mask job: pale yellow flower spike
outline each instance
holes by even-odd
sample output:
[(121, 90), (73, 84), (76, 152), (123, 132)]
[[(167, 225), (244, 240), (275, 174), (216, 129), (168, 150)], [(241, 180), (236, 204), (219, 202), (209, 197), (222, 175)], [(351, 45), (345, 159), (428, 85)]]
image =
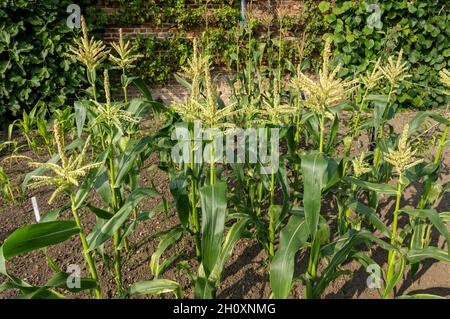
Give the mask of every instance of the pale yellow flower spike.
[(319, 80), (316, 81), (309, 77), (299, 70), (297, 76), (293, 79), (292, 83), (299, 91), (304, 90), (306, 93), (307, 99), (305, 102), (305, 107), (309, 108), (316, 113), (330, 117), (332, 116), (327, 110), (327, 108), (335, 106), (347, 98), (350, 93), (356, 90), (358, 81), (356, 80), (348, 81), (337, 78), (337, 73), (341, 70), (341, 65), (338, 65), (335, 69), (330, 72), (329, 69), (329, 62), (331, 54), (331, 40), (327, 39), (325, 43), (322, 68), (319, 73)]
[(65, 190), (69, 190), (73, 187), (78, 187), (80, 178), (86, 175), (89, 170), (102, 166), (102, 163), (96, 163), (84, 165), (83, 164), (89, 142), (89, 138), (87, 139), (83, 148), (82, 152), (74, 157), (67, 158), (62, 147), (63, 143), (63, 137), (61, 134), (59, 121), (55, 120), (54, 127), (54, 134), (58, 152), (61, 160), (61, 165), (53, 163), (44, 163), (32, 162), (28, 165), (35, 168), (44, 168), (53, 172), (53, 176), (48, 176), (44, 175), (40, 176), (33, 176), (29, 188), (33, 189), (48, 186), (52, 186), (56, 187), (49, 200), (50, 205), (58, 195)]
[(393, 56), (388, 57), (388, 63), (384, 66), (380, 67), (381, 71), (391, 84), (392, 88), (397, 88), (401, 81), (412, 76), (406, 73), (408, 69), (406, 62), (402, 62), (403, 54), (403, 49), (401, 49), (398, 56), (396, 62)]
[[(216, 89), (211, 78), (210, 71), (210, 64), (208, 55), (204, 57), (198, 53), (196, 42), (194, 42), (194, 53), (192, 58), (189, 62), (189, 67), (184, 69), (185, 75), (192, 79), (192, 85), (191, 96), (186, 99), (183, 103), (176, 103), (170, 106), (172, 109), (180, 115), (184, 122), (189, 122), (200, 121), (204, 127), (211, 128), (233, 127), (235, 124), (227, 122), (227, 118), (235, 114), (234, 105), (236, 104), (231, 104), (221, 109), (218, 108), (216, 97)], [(202, 75), (205, 79), (206, 93), (206, 100), (200, 100), (200, 80)]]
[(359, 178), (361, 176), (366, 173), (370, 172), (371, 170), (370, 166), (364, 161), (365, 156), (365, 152), (362, 152), (359, 157), (356, 157), (356, 158), (352, 160), (352, 164), (355, 177)]
[(59, 123), (56, 119), (54, 122), (54, 134), (57, 147), (58, 153), (62, 162), (64, 166), (68, 166), (67, 159), (64, 152), (63, 141), (61, 133), (61, 128)]
[(93, 122), (93, 126), (105, 124), (109, 129), (116, 127), (122, 134), (123, 132), (122, 128), (125, 123), (130, 123), (135, 124), (139, 123), (139, 119), (135, 117), (129, 112), (122, 109), (123, 104), (117, 103), (113, 104), (111, 103), (110, 86), (108, 70), (104, 70), (104, 87), (105, 93), (106, 103), (100, 103), (96, 101), (92, 100), (92, 101), (96, 106), (95, 110), (97, 115)]
[(424, 161), (421, 159), (414, 158), (417, 150), (413, 150), (409, 145), (408, 140), (408, 136), (409, 126), (407, 123), (404, 128), (398, 144), (397, 151), (389, 147), (387, 154), (384, 154), (385, 161), (393, 165), (398, 175), (402, 176), (405, 171), (414, 166)]
[(135, 66), (133, 63), (143, 56), (139, 54), (133, 54), (133, 49), (130, 43), (130, 41), (124, 42), (122, 28), (119, 28), (119, 43), (111, 43), (111, 45), (118, 55), (118, 57), (116, 57), (111, 54), (109, 56), (110, 61), (116, 65), (119, 68), (123, 70), (134, 68)]
[(360, 76), (360, 81), (366, 88), (366, 89), (370, 90), (376, 87), (380, 80), (381, 81), (384, 77), (384, 75), (380, 68), (381, 57), (376, 62), (372, 72), (368, 71), (364, 75)]
[[(449, 89), (450, 87), (450, 72), (446, 69), (444, 69), (439, 72), (441, 82), (447, 86)], [(446, 90), (445, 93), (446, 95), (450, 95), (450, 91)]]
[(108, 52), (104, 50), (106, 47), (101, 40), (96, 41), (93, 37), (89, 40), (85, 19), (81, 15), (81, 21), (83, 36), (79, 39), (74, 41), (74, 45), (69, 48), (69, 50), (74, 58), (81, 63), (85, 65), (89, 72), (97, 69), (100, 65), (102, 61), (106, 58)]

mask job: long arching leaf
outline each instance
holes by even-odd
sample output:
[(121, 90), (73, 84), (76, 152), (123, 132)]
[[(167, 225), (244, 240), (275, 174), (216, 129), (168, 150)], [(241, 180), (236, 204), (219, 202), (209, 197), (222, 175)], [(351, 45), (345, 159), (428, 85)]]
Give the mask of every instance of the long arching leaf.
[(15, 256), (48, 246), (60, 243), (65, 241), (74, 235), (79, 233), (80, 230), (74, 221), (52, 221), (54, 222), (41, 223), (29, 225), (20, 228), (15, 231), (7, 238), (5, 240), (2, 247), (3, 249), (3, 255), (5, 259), (9, 259)]
[(321, 194), (323, 186), (324, 178), (328, 163), (326, 159), (323, 158), (321, 154), (310, 154), (301, 157), (301, 166), (303, 174), (304, 192), (303, 197), (305, 217), (308, 226), (309, 232), (314, 239), (314, 237), (318, 226), (321, 203)]
[(226, 183), (222, 182), (218, 182), (213, 185), (204, 186), (200, 191), (202, 211), (202, 243), (201, 247), (202, 255), (202, 262), (206, 275), (209, 276), (217, 262), (220, 254), (224, 235), (225, 221), (227, 209), (226, 188)]
[(137, 189), (131, 193), (126, 203), (122, 206), (120, 210), (115, 213), (100, 229), (90, 234), (87, 239), (90, 250), (94, 249), (102, 244), (114, 235), (114, 234), (129, 218), (133, 210), (142, 199), (149, 197), (154, 197), (159, 196), (159, 193), (155, 190), (151, 188), (147, 188), (143, 189)]
[(305, 219), (296, 215), (292, 215), (285, 227), (281, 230), (280, 237), (280, 244), (270, 264), (270, 283), (274, 299), (275, 298), (288, 298), (291, 289), (294, 270), (295, 257), (296, 253), (306, 242), (309, 236), (308, 226)]
[(150, 264), (150, 268), (154, 278), (158, 278), (159, 275), (162, 270), (160, 267), (160, 258), (165, 251), (171, 246), (179, 240), (183, 232), (182, 228), (177, 227), (171, 230), (164, 236), (162, 238), (160, 242), (156, 251), (152, 254)]
[(128, 294), (131, 295), (156, 295), (168, 293), (174, 293), (178, 299), (182, 299), (183, 295), (181, 287), (177, 282), (165, 279), (155, 279), (150, 281), (142, 281), (134, 284), (129, 287)]

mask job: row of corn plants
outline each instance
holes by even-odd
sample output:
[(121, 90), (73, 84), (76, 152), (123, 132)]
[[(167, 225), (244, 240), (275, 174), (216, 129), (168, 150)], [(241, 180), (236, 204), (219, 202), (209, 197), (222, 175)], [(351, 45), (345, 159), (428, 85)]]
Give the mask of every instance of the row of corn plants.
[[(245, 31), (245, 46), (238, 45), (236, 57), (241, 57), (239, 50), (245, 49), (246, 59), (237, 62), (236, 73), (228, 80), (231, 93), (225, 98), (219, 94), (212, 75), (210, 59), (195, 41), (193, 55), (177, 79), (190, 90), (190, 94), (185, 100), (167, 107), (155, 101), (142, 81), (131, 76), (131, 70), (140, 57), (123, 38), (108, 51), (102, 42), (89, 37), (83, 20), (83, 36), (74, 42), (71, 55), (85, 66), (90, 86), (85, 93), (86, 97), (53, 117), (53, 135), (46, 128), (49, 124), (35, 124), (44, 143), (37, 143), (31, 133), (34, 123), (43, 122), (45, 109), (38, 107), (11, 125), (22, 131), (30, 148), (36, 152), (37, 160), (28, 158), (32, 171), (24, 177), (23, 189), (54, 186), (50, 202), (64, 193), (68, 203), (48, 213), (37, 223), (19, 228), (6, 238), (0, 249), (0, 273), (7, 278), (0, 289), (19, 289), (23, 298), (64, 298), (67, 291), (74, 293), (87, 289), (92, 297), (103, 298), (98, 262), (102, 262), (116, 283), (116, 296), (122, 298), (137, 294), (143, 295), (172, 293), (179, 298), (184, 296), (182, 286), (171, 278), (164, 278), (165, 270), (175, 265), (191, 279), (194, 298), (214, 298), (221, 285), (224, 270), (237, 242), (244, 238), (255, 240), (267, 254), (267, 272), (273, 298), (288, 298), (296, 285), (303, 284), (305, 298), (321, 298), (332, 282), (341, 276), (351, 275), (344, 265), (352, 260), (368, 269), (378, 266), (382, 274), (378, 291), (381, 298), (422, 298), (441, 297), (427, 294), (399, 295), (396, 288), (405, 276), (416, 274), (425, 258), (449, 263), (450, 257), (448, 224), (450, 213), (437, 211), (436, 205), (450, 186), (440, 182), (444, 150), (449, 144), (447, 137), (450, 118), (433, 112), (420, 112), (398, 133), (392, 128), (400, 105), (394, 104), (396, 91), (409, 74), (401, 52), (385, 61), (374, 61), (371, 70), (348, 81), (337, 78), (340, 66), (331, 67), (332, 44), (326, 38), (318, 75), (308, 74), (302, 69), (302, 61), (282, 60), (282, 44), (275, 46), (271, 38), (263, 43), (252, 37), (251, 29)], [(47, 253), (47, 247), (66, 241), (73, 236), (79, 236), (88, 273), (78, 288), (69, 288), (66, 283), (69, 276)], [(44, 286), (35, 286), (10, 274), (6, 266), (10, 258), (41, 249), (55, 274)], [(150, 259), (149, 270), (153, 279), (126, 285), (123, 279), (123, 263), (137, 251), (136, 246), (151, 240), (157, 240), (157, 246)], [(155, 189), (142, 186), (139, 179), (144, 163), (154, 152), (158, 155), (158, 166), (167, 173), (173, 201), (166, 201)], [(180, 223), (167, 231), (155, 234), (136, 243), (129, 240), (137, 225), (174, 208)], [(122, 101), (112, 101), (108, 70), (98, 74), (106, 58), (121, 71)], [(198, 267), (194, 270), (183, 254), (166, 254), (184, 238), (192, 240)], [(140, 128), (140, 121), (149, 114), (161, 124), (156, 132), (146, 135)], [(88, 234), (80, 213), (94, 213), (97, 223)], [(152, 210), (140, 210), (138, 204), (151, 196), (160, 200)], [(403, 204), (406, 190), (416, 192), (420, 202), (414, 206)], [(140, 88), (143, 98), (129, 100), (127, 91), (130, 84)], [(299, 276), (293, 275), (298, 255), (306, 258), (307, 264)], [(374, 260), (371, 253), (377, 249), (386, 250), (388, 260)], [(437, 247), (432, 235), (437, 233), (445, 239), (447, 247)], [(450, 88), (450, 73), (443, 69), (440, 80)], [(245, 151), (256, 139), (259, 147), (257, 155)], [(385, 202), (393, 203), (393, 208), (381, 215)], [(91, 193), (96, 193), (102, 204), (93, 205)], [(45, 162), (38, 160), (43, 150), (51, 158)], [(185, 152), (180, 161), (175, 159), (174, 150)], [(239, 161), (229, 159), (239, 157), (240, 146), (245, 150)], [(233, 143), (223, 145), (228, 136), (232, 136)], [(298, 48), (300, 58), (303, 50), (301, 43)], [(110, 241), (112, 250), (104, 247)], [(422, 185), (412, 189), (411, 183)]]

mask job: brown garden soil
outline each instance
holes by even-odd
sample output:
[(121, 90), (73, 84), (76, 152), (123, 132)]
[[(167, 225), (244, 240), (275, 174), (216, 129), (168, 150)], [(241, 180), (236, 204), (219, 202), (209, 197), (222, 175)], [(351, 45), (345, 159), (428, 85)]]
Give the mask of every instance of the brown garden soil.
[[(227, 263), (220, 288), (217, 293), (217, 298), (266, 298), (270, 296), (268, 257), (255, 240), (243, 239), (236, 244), (232, 257)], [(0, 243), (17, 228), (35, 222), (30, 198), (36, 196), (42, 213), (67, 204), (68, 198), (61, 196), (50, 206), (47, 202), (52, 192), (51, 188), (27, 191), (23, 199), (14, 205), (5, 204), (0, 197)], [(450, 264), (431, 260), (423, 263), (415, 276), (406, 275), (397, 287), (397, 294), (432, 293), (450, 298)], [(350, 273), (335, 280), (325, 291), (323, 298), (379, 298), (377, 290), (367, 288), (366, 282), (368, 275), (364, 267), (355, 262), (349, 262), (342, 267)], [(36, 251), (7, 261), (7, 268), (10, 273), (35, 285), (43, 285), (54, 273), (47, 264), (43, 251)], [(158, 240), (146, 240), (130, 257), (124, 260), (123, 270), (124, 284), (128, 285), (139, 281), (152, 279), (149, 265), (150, 257), (157, 247)], [(71, 264), (81, 265), (84, 276), (88, 274), (83, 261), (81, 245), (77, 236), (65, 242), (48, 248), (48, 253), (64, 271)], [(139, 225), (129, 240), (131, 247), (142, 239), (161, 231), (169, 229), (179, 223), (175, 211), (167, 214), (163, 213)], [(171, 200), (167, 175), (156, 167), (157, 157), (153, 156), (147, 162), (141, 173), (141, 182), (143, 186), (153, 186), (166, 198)], [(199, 264), (195, 258), (194, 242), (186, 236), (164, 256), (179, 254), (179, 260), (187, 260), (194, 273)], [(172, 266), (162, 274), (161, 278), (173, 279), (181, 284), (187, 297), (193, 298), (192, 285), (185, 271)], [(98, 257), (97, 259), (104, 297), (111, 298), (115, 296), (115, 284), (113, 275)], [(6, 171), (15, 183), (20, 184), (25, 174), (30, 171), (25, 160), (16, 160), (11, 165), (3, 163)], [(422, 191), (419, 183), (413, 183), (407, 190), (404, 196), (402, 205), (415, 205)], [(443, 168), (440, 183), (450, 182), (450, 158), (448, 148), (444, 154)], [(393, 198), (385, 198), (382, 204), (382, 218), (390, 222), (394, 206)], [(397, 132), (415, 115), (411, 112), (398, 114), (392, 124)], [(95, 226), (95, 215), (85, 210), (82, 214), (82, 222), (88, 233)], [(305, 272), (308, 255), (298, 253), (295, 273), (299, 275)], [(386, 265), (387, 253), (380, 249), (375, 249), (370, 253), (378, 263)], [(440, 211), (450, 211), (450, 194), (448, 193), (437, 203), (436, 208)], [(303, 298), (304, 294), (302, 283), (298, 280), (292, 293), (292, 298)], [(161, 199), (148, 199), (139, 205), (140, 210), (154, 207)], [(436, 233), (432, 233), (432, 244), (444, 248), (444, 240)], [(0, 298), (10, 298), (18, 295), (18, 291), (10, 290), (0, 293)], [(325, 205), (331, 216), (336, 205), (331, 201)], [(95, 205), (99, 203), (99, 199), (93, 194), (90, 201)], [(66, 211), (60, 218), (70, 219), (70, 212)], [(89, 297), (87, 293), (70, 296), (78, 298)], [(400, 225), (406, 222), (405, 215), (400, 218)], [(29, 151), (22, 154), (32, 156)], [(0, 276), (0, 283), (6, 279)], [(110, 251), (112, 247), (105, 247)]]

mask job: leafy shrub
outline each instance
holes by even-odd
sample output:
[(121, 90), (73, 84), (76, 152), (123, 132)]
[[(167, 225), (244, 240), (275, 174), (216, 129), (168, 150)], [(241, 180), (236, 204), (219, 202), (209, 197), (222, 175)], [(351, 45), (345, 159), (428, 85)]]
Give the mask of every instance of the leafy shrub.
[(340, 72), (340, 76), (352, 76), (366, 70), (380, 53), (385, 57), (403, 48), (406, 58), (411, 66), (413, 77), (399, 89), (397, 101), (406, 107), (411, 106), (417, 108), (421, 108), (441, 106), (450, 100), (443, 94), (443, 90), (438, 78), (438, 72), (450, 64), (450, 15), (448, 3), (439, 0), (427, 1), (382, 1), (377, 3), (381, 11), (381, 24), (370, 27), (368, 22), (376, 16), (376, 12), (368, 6), (377, 2), (364, 0), (366, 1), (337, 1), (335, 7), (331, 8), (329, 4), (323, 1), (320, 6), (324, 13), (324, 20), (330, 29), (336, 48), (334, 63), (341, 62), (344, 66)]
[(67, 16), (66, 8), (70, 1), (42, 1), (38, 4), (25, 1), (8, 1), (1, 5), (0, 16), (0, 72), (1, 76), (0, 85), (0, 114), (16, 115), (21, 109), (29, 111), (39, 99), (48, 102), (51, 107), (58, 107), (64, 104), (68, 97), (73, 96), (82, 79), (80, 69), (71, 60), (63, 56), (73, 33), (65, 24)]
[(137, 52), (141, 53), (143, 56), (135, 71), (135, 73), (140, 75), (144, 80), (150, 83), (163, 83), (170, 79), (171, 75), (179, 70), (181, 65), (184, 65), (190, 55), (191, 49), (191, 45), (190, 40), (184, 37), (178, 35), (163, 39), (158, 39), (154, 37), (144, 37), (142, 36), (137, 38), (134, 45)]

